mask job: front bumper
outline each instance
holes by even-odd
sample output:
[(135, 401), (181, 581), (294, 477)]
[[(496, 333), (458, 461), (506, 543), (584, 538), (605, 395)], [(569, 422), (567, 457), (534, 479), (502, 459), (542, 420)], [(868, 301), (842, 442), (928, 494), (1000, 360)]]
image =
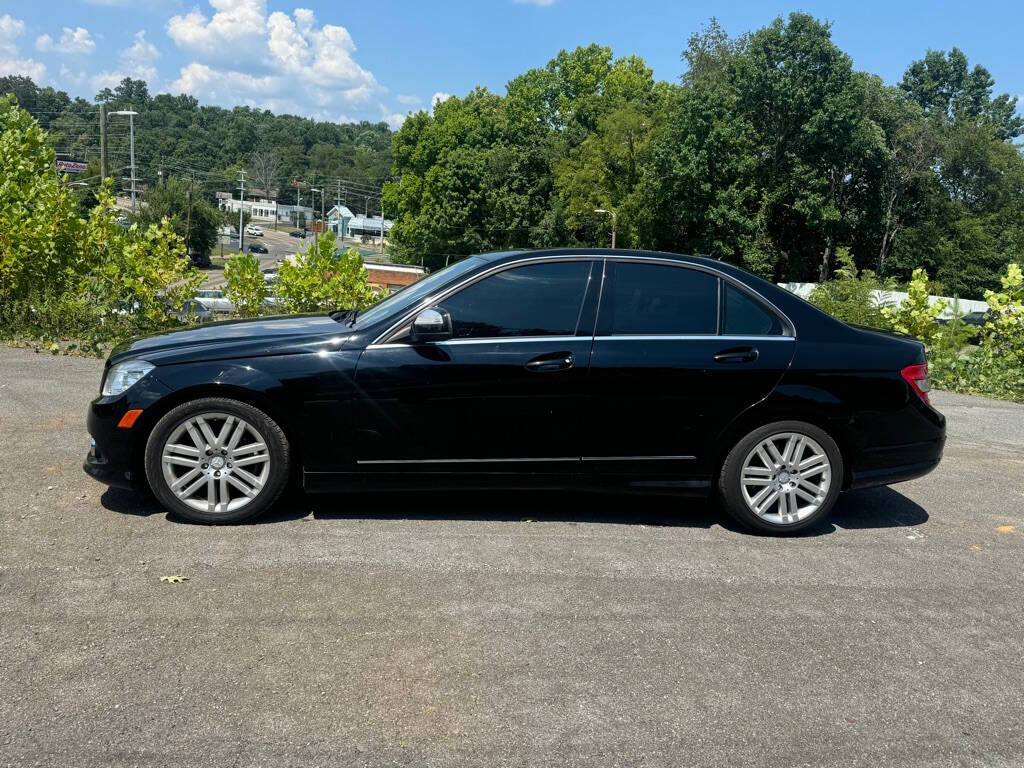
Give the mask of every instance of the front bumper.
[[(83, 470), (91, 477), (102, 483), (121, 488), (136, 489), (144, 486), (143, 453), (148, 435), (159, 414), (154, 406), (171, 391), (150, 374), (121, 395), (109, 397), (100, 396), (91, 402), (87, 418), (87, 428), (91, 438), (89, 451), (83, 464)], [(144, 412), (131, 428), (121, 428), (118, 424), (126, 411), (139, 408)]]

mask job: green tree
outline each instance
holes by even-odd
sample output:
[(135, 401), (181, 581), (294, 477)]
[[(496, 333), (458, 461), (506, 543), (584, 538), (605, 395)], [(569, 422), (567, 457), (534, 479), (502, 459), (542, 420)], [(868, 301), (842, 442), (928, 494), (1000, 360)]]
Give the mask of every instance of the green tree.
[(336, 249), (336, 237), (332, 232), (320, 237), (316, 246), (312, 245), (293, 260), (286, 260), (279, 268), (276, 292), (279, 299), (290, 312), (316, 312), (345, 309), (359, 309), (371, 304), (376, 295), (368, 282), (368, 273), (358, 252), (351, 249), (338, 253)]
[(47, 146), (47, 135), (27, 112), (16, 105), (12, 97), (0, 95), (0, 302), (22, 298), (43, 289), (58, 295), (72, 288), (94, 259), (94, 255), (81, 247), (84, 222), (75, 214), (77, 206), (72, 193), (64, 182), (58, 179), (54, 170), (54, 151)]
[(257, 315), (263, 309), (267, 296), (267, 286), (257, 257), (252, 254), (245, 253), (231, 258), (225, 266), (224, 272), (227, 283), (225, 292), (239, 314), (247, 317)]
[(163, 185), (151, 188), (144, 196), (135, 218), (143, 228), (166, 219), (172, 228), (185, 242), (187, 253), (208, 255), (218, 242), (218, 227), (223, 218), (217, 210), (199, 198), (194, 184), (185, 179), (172, 177), (166, 180)]

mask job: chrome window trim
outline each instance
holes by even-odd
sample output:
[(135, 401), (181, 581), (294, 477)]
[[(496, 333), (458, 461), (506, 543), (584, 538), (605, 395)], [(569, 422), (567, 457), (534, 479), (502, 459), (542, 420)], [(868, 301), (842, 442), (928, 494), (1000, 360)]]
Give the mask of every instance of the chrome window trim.
[[(608, 254), (538, 255), (501, 263), (463, 280), (437, 294), (426, 298), (375, 338), (367, 347), (384, 346), (387, 342), (382, 342), (399, 329), (422, 309), (437, 303), (465, 287), (498, 272), (519, 266), (535, 263), (552, 263), (570, 261), (591, 261), (595, 260), (637, 263), (650, 263), (699, 270), (713, 275), (756, 298), (766, 305), (782, 319), (784, 332), (782, 336), (754, 335), (737, 337), (714, 334), (696, 335), (684, 335), (677, 338), (738, 338), (749, 339), (796, 338), (796, 326), (783, 311), (759, 292), (718, 269), (706, 265), (653, 256), (642, 256)], [(602, 269), (602, 295), (606, 275)], [(388, 346), (409, 347), (408, 343)], [(493, 337), (501, 339), (534, 337)], [(721, 312), (721, 295), (717, 311)], [(652, 336), (646, 338), (668, 338), (664, 336)], [(596, 338), (617, 338), (601, 336)]]

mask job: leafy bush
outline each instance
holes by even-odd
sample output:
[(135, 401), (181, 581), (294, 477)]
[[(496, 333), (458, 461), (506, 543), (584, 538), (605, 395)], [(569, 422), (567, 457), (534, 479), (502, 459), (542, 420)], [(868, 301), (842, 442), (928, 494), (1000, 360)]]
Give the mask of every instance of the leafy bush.
[(938, 322), (938, 318), (946, 308), (946, 302), (942, 300), (929, 304), (928, 272), (921, 268), (913, 269), (912, 279), (908, 287), (908, 297), (896, 307), (881, 307), (881, 313), (893, 331), (916, 338), (925, 343), (927, 349), (931, 352), (942, 329)]
[(986, 291), (985, 297), (990, 309), (988, 321), (984, 329), (983, 338), (984, 344), (991, 349), (992, 354), (1014, 361), (1020, 365), (1024, 365), (1024, 275), (1019, 264), (1012, 263), (1008, 265), (1006, 274), (1000, 278), (1003, 290), (998, 292)]
[(276, 286), (277, 296), (287, 310), (293, 312), (313, 312), (341, 309), (359, 309), (371, 303), (376, 296), (368, 281), (368, 273), (358, 252), (350, 249), (338, 255), (335, 248), (337, 238), (331, 233), (320, 237), (317, 246), (312, 245), (305, 251), (299, 253), (294, 261), (287, 261), (280, 266)]
[(890, 286), (881, 282), (871, 270), (865, 270), (859, 273), (848, 248), (838, 248), (836, 256), (838, 265), (833, 279), (819, 284), (810, 295), (809, 301), (820, 309), (846, 323), (888, 329), (890, 325), (883, 311), (883, 306), (879, 305), (872, 292)]
[(87, 269), (90, 254), (81, 245), (83, 222), (76, 214), (73, 193), (56, 178), (54, 171), (54, 151), (47, 146), (46, 134), (26, 111), (18, 108), (10, 97), (0, 95), (0, 303), (37, 294), (43, 287), (57, 295), (74, 288), (79, 276)]
[(257, 315), (261, 310), (267, 297), (267, 286), (257, 257), (247, 253), (230, 258), (225, 267), (224, 272), (227, 283), (225, 290), (226, 295), (233, 303), (238, 314), (247, 317)]

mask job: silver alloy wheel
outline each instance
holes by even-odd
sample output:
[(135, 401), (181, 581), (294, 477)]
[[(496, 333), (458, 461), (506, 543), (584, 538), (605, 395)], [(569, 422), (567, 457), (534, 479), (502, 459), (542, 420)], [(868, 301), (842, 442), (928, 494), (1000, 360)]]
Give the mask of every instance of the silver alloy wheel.
[(231, 413), (206, 412), (189, 417), (173, 430), (161, 449), (162, 474), (167, 485), (179, 500), (198, 511), (210, 514), (223, 514), (236, 511), (256, 498), (268, 480), (271, 467), (271, 459), (266, 440), (250, 423)]
[(832, 466), (827, 454), (819, 443), (807, 435), (791, 432), (781, 432), (763, 439), (748, 453), (742, 465), (740, 476), (742, 495), (749, 509), (760, 518), (777, 525), (791, 525), (805, 519), (819, 509), (826, 499), (831, 483)]

